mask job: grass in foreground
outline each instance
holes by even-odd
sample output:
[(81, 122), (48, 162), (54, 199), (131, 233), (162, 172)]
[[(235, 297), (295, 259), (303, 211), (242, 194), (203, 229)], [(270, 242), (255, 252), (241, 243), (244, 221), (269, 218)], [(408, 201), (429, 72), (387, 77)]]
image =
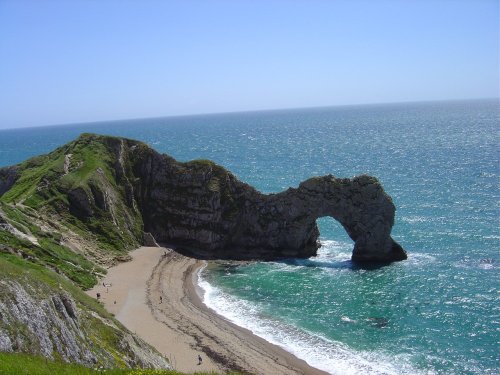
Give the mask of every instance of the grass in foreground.
[[(23, 354), (0, 353), (0, 375), (92, 375), (101, 375), (105, 374), (114, 375), (185, 375), (177, 371), (161, 370), (135, 369), (93, 369), (78, 365), (48, 360), (42, 357)], [(197, 372), (195, 375), (218, 375), (215, 373)], [(232, 372), (225, 375), (241, 375), (243, 374)]]

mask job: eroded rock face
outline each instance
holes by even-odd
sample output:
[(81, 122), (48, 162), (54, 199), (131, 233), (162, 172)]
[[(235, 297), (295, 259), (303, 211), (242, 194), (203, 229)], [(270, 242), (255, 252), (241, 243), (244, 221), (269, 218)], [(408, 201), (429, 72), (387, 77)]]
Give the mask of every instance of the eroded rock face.
[(316, 219), (325, 216), (331, 216), (340, 222), (354, 242), (352, 260), (359, 262), (387, 262), (407, 259), (406, 252), (389, 236), (394, 223), (395, 207), (391, 199), (384, 191), (377, 179), (369, 176), (361, 176), (350, 179), (338, 179), (332, 176), (316, 177), (303, 182), (299, 187), (276, 194), (264, 195), (239, 180), (220, 166), (208, 161), (199, 161), (180, 163), (165, 155), (160, 155), (150, 148), (139, 151), (132, 145), (128, 156), (132, 164), (135, 197), (143, 217), (145, 230), (152, 233), (157, 241), (175, 245), (196, 255), (212, 258), (241, 259), (272, 259), (286, 257), (308, 257), (316, 255), (319, 246)]
[(39, 290), (29, 285), (21, 285), (18, 281), (0, 280), (0, 287), (3, 295), (0, 301), (0, 351), (9, 352), (22, 352), (40, 355), (52, 359), (57, 356), (65, 361), (90, 366), (100, 363), (106, 367), (113, 367), (117, 365), (116, 358), (131, 367), (171, 368), (167, 361), (147, 345), (130, 334), (119, 330), (111, 320), (105, 322), (111, 330), (116, 330), (121, 351), (117, 352), (98, 343), (88, 334), (89, 326), (93, 320), (100, 320), (105, 319), (96, 314), (90, 315), (90, 313), (79, 309), (71, 296), (67, 292), (53, 293), (46, 295), (41, 294)]

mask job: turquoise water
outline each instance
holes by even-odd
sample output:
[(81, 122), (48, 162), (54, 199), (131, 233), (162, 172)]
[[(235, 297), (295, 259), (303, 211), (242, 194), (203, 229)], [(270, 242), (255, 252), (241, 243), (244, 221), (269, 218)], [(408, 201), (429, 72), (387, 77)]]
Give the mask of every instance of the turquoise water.
[(182, 160), (210, 158), (227, 167), (239, 177), (264, 192), (275, 192), (294, 186), (307, 177), (329, 173), (344, 177), (367, 173), (377, 176), (398, 207), (393, 236), (409, 253), (408, 261), (370, 270), (356, 268), (349, 260), (352, 243), (341, 227), (329, 217), (319, 221), (323, 246), (318, 257), (305, 260), (289, 259), (278, 262), (209, 268), (201, 273), (206, 303), (227, 317), (295, 353), (312, 364), (335, 374), (442, 374), (492, 374), (500, 372), (498, 349), (500, 340), (499, 259), (500, 106), (498, 101), (476, 101), (341, 107), (139, 120), (0, 131), (0, 165), (9, 165), (48, 151), (72, 139), (83, 131), (126, 136), (145, 141), (158, 150)]

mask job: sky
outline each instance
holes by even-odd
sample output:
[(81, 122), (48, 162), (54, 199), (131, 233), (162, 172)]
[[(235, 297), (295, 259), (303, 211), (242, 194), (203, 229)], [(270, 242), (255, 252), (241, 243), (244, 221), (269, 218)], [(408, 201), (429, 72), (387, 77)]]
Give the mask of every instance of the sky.
[(6, 128), (191, 114), (373, 103), (488, 98), (499, 98), (500, 0), (301, 0), (242, 0), (98, 1), (0, 0), (0, 128)]

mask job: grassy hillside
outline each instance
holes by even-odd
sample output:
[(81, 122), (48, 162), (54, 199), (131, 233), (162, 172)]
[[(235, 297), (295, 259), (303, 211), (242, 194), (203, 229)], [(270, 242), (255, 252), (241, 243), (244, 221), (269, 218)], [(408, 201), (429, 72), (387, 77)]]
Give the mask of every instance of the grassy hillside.
[[(33, 356), (29, 356), (21, 354), (14, 354), (0, 353), (0, 375), (91, 375), (100, 375), (104, 374), (115, 375), (184, 375), (178, 371), (151, 369), (109, 369), (89, 368), (82, 366), (53, 361), (49, 361), (42, 357)], [(198, 372), (193, 375), (217, 375), (214, 373), (210, 373)], [(238, 373), (231, 372), (225, 375), (238, 375)]]
[[(128, 204), (130, 186), (124, 173), (127, 161), (122, 158), (123, 139), (84, 134), (76, 140), (48, 154), (30, 159), (16, 166), (16, 181), (0, 198), (0, 208), (8, 219), (15, 221), (25, 233), (28, 228), (37, 237), (45, 232), (67, 233), (79, 240), (75, 247), (80, 246), (87, 257), (107, 263), (113, 258), (119, 258), (142, 241), (142, 219), (140, 214), (133, 206)], [(40, 245), (43, 249), (51, 246), (45, 243)]]
[[(37, 226), (29, 223), (29, 219), (21, 211), (13, 209), (0, 202), (0, 213), (3, 211), (8, 218), (8, 223), (12, 224), (20, 233), (30, 235), (37, 240), (33, 242), (28, 239), (17, 236), (9, 231), (5, 230), (0, 230), (0, 252), (13, 254), (25, 259), (34, 264), (42, 265), (59, 273), (64, 275), (83, 289), (91, 288), (97, 281), (97, 277), (106, 273), (105, 269), (95, 264), (87, 259), (81, 254), (76, 253), (67, 247), (60, 244), (60, 234), (56, 232), (44, 232)], [(16, 220), (12, 219), (14, 216)]]

